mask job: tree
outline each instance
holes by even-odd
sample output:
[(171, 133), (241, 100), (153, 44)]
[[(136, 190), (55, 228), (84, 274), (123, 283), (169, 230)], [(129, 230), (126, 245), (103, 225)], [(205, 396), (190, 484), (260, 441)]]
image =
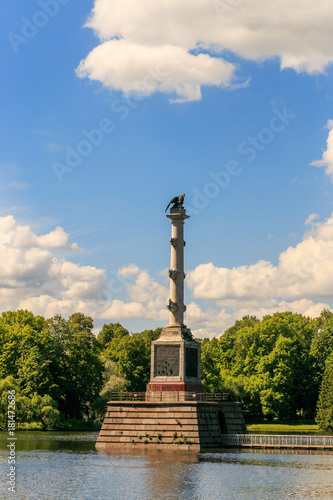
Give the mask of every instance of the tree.
[(34, 316), (33, 313), (27, 310), (19, 310), (14, 312), (11, 311), (3, 312), (1, 316), (0, 323), (13, 326), (14, 325), (24, 326), (28, 325), (35, 331), (41, 331), (45, 323), (45, 319), (41, 316)]
[(64, 412), (67, 417), (77, 419), (89, 418), (93, 412), (92, 407), (94, 402), (98, 397), (103, 384), (103, 365), (98, 355), (96, 348), (96, 340), (92, 332), (93, 322), (91, 318), (80, 313), (76, 313), (68, 318), (64, 339), (65, 355), (63, 358), (63, 365), (64, 375), (66, 380), (65, 393), (60, 405), (60, 409)]
[(324, 373), (325, 368), (325, 364), (327, 359), (333, 351), (333, 313), (325, 308), (321, 313), (320, 317), (315, 320), (315, 330), (311, 346), (311, 353), (315, 360), (316, 369), (318, 380), (318, 385), (319, 387)]
[(9, 376), (4, 379), (0, 380), (0, 429), (7, 429), (8, 397), (8, 391), (15, 391), (15, 418), (16, 424), (22, 428), (25, 423), (34, 423), (38, 429), (52, 430), (57, 428), (60, 421), (60, 413), (56, 407), (56, 402), (48, 395), (41, 396), (36, 393), (29, 394), (29, 397), (23, 394), (20, 390), (19, 383), (11, 376)]
[(36, 317), (31, 313), (25, 310), (20, 310), (16, 312), (3, 312), (0, 319), (0, 377), (4, 378), (10, 374), (16, 378), (20, 365), (20, 360), (40, 341), (41, 332), (45, 322), (44, 318), (38, 316)]
[(310, 348), (314, 333), (314, 321), (299, 314), (287, 312), (264, 317), (261, 322), (254, 317), (246, 317), (228, 330), (220, 339), (220, 371), (222, 379), (239, 394), (244, 406), (244, 413), (249, 415), (264, 416), (275, 419), (310, 418), (314, 416), (318, 387), (315, 377), (314, 360), (310, 352)]
[(218, 339), (214, 337), (211, 341), (206, 337), (201, 344), (201, 379), (206, 391), (209, 392), (225, 392), (221, 375), (221, 362), (220, 364), (221, 352), (220, 343)]
[(321, 429), (327, 431), (333, 431), (333, 352), (328, 358), (326, 362), (324, 374), (321, 385), (320, 390), (317, 408), (316, 421), (320, 428)]
[(115, 362), (109, 359), (104, 356), (101, 356), (101, 360), (104, 365), (104, 369), (103, 380), (104, 384), (102, 389), (100, 393), (101, 396), (109, 398), (111, 392), (122, 392), (129, 383), (121, 374)]
[(106, 348), (107, 344), (111, 342), (114, 337), (120, 337), (125, 335), (129, 335), (128, 330), (123, 327), (120, 323), (111, 323), (109, 324), (104, 324), (102, 329), (97, 337), (97, 345), (99, 350), (102, 351)]
[(114, 337), (112, 341), (108, 344), (103, 354), (111, 360), (115, 362), (121, 374), (128, 382), (126, 385), (126, 390), (131, 391), (145, 391), (150, 378), (151, 341), (157, 339), (161, 332), (161, 328), (154, 330), (146, 330), (142, 332), (131, 335), (126, 335)]

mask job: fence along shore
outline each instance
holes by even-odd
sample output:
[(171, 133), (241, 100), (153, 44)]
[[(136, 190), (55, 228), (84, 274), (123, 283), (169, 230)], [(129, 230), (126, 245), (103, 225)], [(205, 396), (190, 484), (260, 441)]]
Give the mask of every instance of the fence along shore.
[(227, 447), (265, 448), (280, 448), (303, 449), (319, 449), (328, 450), (333, 449), (333, 436), (294, 435), (267, 435), (245, 434), (225, 434), (221, 436), (222, 438), (222, 444)]

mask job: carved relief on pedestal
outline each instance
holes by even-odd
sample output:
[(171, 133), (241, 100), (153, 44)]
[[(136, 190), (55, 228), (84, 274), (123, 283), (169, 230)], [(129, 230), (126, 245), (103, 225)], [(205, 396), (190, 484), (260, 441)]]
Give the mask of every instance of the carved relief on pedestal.
[(170, 241), (171, 245), (174, 247), (176, 247), (178, 243), (178, 239), (176, 238), (172, 238), (171, 236)]
[(184, 340), (189, 341), (193, 341), (194, 339), (192, 333), (191, 334), (190, 330), (185, 329), (187, 330), (182, 331), (181, 335)]
[(170, 269), (169, 270), (169, 278), (173, 280), (176, 280), (178, 276), (178, 271)]
[(170, 299), (169, 298), (169, 302), (167, 306), (166, 306), (169, 310), (170, 311), (173, 313), (175, 313), (178, 309), (178, 307), (176, 303), (175, 303)]

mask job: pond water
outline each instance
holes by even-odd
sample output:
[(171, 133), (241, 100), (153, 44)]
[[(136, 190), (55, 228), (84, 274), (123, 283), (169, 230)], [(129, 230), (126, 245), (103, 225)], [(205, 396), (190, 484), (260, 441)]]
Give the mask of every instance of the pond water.
[(185, 499), (268, 500), (305, 499), (324, 500), (333, 500), (333, 454), (329, 452), (254, 451), (224, 450), (220, 453), (198, 454), (180, 452), (174, 453), (157, 452), (153, 453), (125, 452), (104, 453), (95, 449), (97, 433), (67, 432), (19, 432), (15, 433), (16, 493), (8, 492), (7, 477), (9, 470), (8, 460), (10, 449), (6, 447), (9, 442), (7, 432), (0, 432), (0, 443), (1, 499), (26, 500), (133, 500)]

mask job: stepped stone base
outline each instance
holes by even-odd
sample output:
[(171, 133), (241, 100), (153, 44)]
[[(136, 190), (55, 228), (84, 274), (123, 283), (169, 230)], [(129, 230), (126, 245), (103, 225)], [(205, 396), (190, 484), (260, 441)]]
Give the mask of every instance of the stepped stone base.
[(241, 404), (234, 402), (188, 402), (183, 401), (179, 402), (117, 401), (110, 401), (107, 411), (96, 445), (97, 449), (125, 448), (175, 450), (184, 450), (201, 451), (222, 448), (222, 434), (242, 434), (247, 433), (244, 419), (241, 410)]

